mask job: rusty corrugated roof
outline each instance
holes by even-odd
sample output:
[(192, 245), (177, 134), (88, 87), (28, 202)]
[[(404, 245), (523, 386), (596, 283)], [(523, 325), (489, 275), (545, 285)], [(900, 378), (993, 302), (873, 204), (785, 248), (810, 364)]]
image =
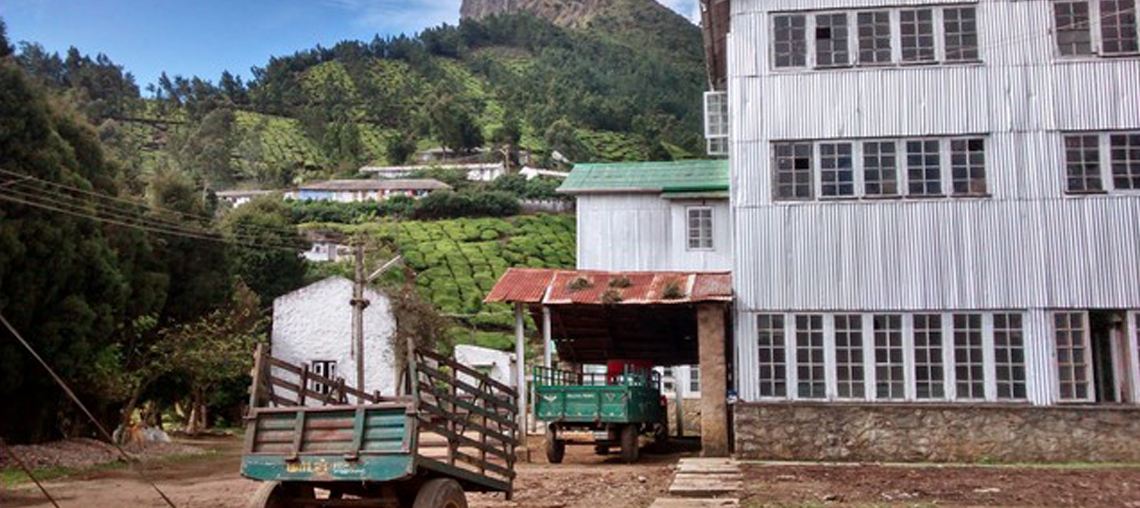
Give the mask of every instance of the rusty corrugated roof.
[(685, 304), (703, 302), (726, 302), (732, 300), (732, 285), (730, 272), (614, 272), (578, 270), (521, 268), (509, 268), (483, 301), (490, 303), (503, 302), (558, 305), (563, 304), (614, 304), (618, 305), (673, 304)]

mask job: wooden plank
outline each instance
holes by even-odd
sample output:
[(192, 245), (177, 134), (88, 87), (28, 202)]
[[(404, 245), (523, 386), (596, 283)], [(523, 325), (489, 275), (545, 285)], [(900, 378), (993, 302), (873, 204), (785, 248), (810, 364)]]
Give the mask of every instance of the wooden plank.
[(296, 401), (286, 398), (271, 392), (268, 395), (269, 400), (274, 403), (280, 406), (289, 407), (293, 407), (298, 405)]
[(276, 367), (299, 376), (301, 375), (301, 368), (289, 363), (271, 356), (267, 356), (266, 359), (268, 363), (271, 367)]
[(472, 466), (488, 470), (507, 478), (515, 478), (515, 473), (513, 470), (490, 461), (483, 461), (473, 456), (454, 450), (453, 457), (458, 460)]
[(517, 422), (510, 418), (482, 407), (448, 393), (440, 389), (421, 380), (420, 385), (421, 392), (425, 390), (430, 392), (435, 396), (459, 407), (466, 409), (470, 412), (489, 418), (498, 423), (509, 426), (512, 429), (517, 428)]
[(518, 393), (515, 389), (494, 379), (487, 375), (451, 359), (426, 349), (418, 348), (416, 352), (426, 357), (449, 366), (457, 370), (471, 375), (477, 379), (486, 382), (492, 386), (497, 388), (506, 395), (512, 397), (517, 397)]
[(492, 396), (483, 391), (460, 380), (454, 379), (431, 367), (421, 365), (417, 367), (419, 371), (435, 379), (448, 384), (452, 384), (457, 387), (474, 395), (478, 398), (488, 401), (508, 411), (512, 415), (517, 414), (517, 409), (508, 401), (504, 401), (497, 397)]
[(304, 432), (305, 418), (306, 413), (303, 411), (297, 411), (296, 416), (292, 448), (291, 458), (295, 460), (298, 454), (301, 450), (303, 436)]
[[(492, 446), (486, 445), (463, 435), (454, 433), (444, 427), (429, 423), (420, 422), (426, 432), (434, 432), (448, 439), (447, 445), (450, 446), (453, 442), (457, 442), (464, 446), (475, 448), (501, 457), (509, 461), (513, 461), (514, 457), (506, 451)], [(425, 443), (421, 442), (421, 446), (430, 446), (443, 443)]]
[[(514, 445), (518, 445), (514, 438), (488, 428), (484, 428), (475, 424), (476, 431), (497, 439), (505, 444)], [(420, 408), (442, 418), (453, 421), (463, 421), (461, 417), (444, 411), (434, 406), (425, 405)], [(425, 421), (421, 417), (421, 423), (431, 425), (431, 421)]]
[[(280, 387), (298, 394), (300, 401), (295, 403), (295, 405), (303, 406), (304, 394), (305, 394), (321, 400), (327, 404), (331, 403), (331, 399), (325, 394), (305, 388), (303, 390), (299, 385), (277, 377), (269, 376), (269, 385)], [(316, 375), (310, 375), (311, 378)]]
[(353, 457), (358, 457), (364, 441), (365, 437), (366, 410), (362, 407), (357, 407), (355, 413), (353, 420), (353, 439), (349, 453)]

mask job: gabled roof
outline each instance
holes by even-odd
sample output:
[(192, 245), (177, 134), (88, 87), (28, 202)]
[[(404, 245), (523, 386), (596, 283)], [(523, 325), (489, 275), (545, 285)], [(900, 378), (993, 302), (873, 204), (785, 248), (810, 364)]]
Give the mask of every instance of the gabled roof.
[(663, 162), (608, 163), (602, 164), (579, 164), (574, 167), (569, 176), (557, 191), (570, 194), (603, 193), (668, 193), (672, 194), (690, 192), (727, 192), (729, 188), (729, 169), (727, 159), (711, 160), (690, 160)]
[(598, 305), (642, 305), (687, 304), (703, 302), (728, 302), (732, 300), (732, 282), (730, 272), (609, 272), (605, 271), (523, 268), (508, 268), (484, 300), (487, 304), (503, 302), (555, 305), (575, 304)]
[(336, 180), (309, 183), (299, 186), (300, 190), (361, 191), (392, 190), (437, 190), (452, 189), (449, 185), (434, 179), (361, 179), (359, 180)]

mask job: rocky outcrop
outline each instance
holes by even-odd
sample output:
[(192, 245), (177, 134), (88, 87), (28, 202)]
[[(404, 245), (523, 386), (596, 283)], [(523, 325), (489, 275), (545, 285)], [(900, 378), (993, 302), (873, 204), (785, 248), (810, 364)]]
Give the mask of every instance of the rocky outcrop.
[(463, 0), (460, 11), (462, 18), (481, 19), (490, 15), (510, 13), (529, 12), (550, 21), (559, 26), (568, 27), (583, 27), (614, 0)]

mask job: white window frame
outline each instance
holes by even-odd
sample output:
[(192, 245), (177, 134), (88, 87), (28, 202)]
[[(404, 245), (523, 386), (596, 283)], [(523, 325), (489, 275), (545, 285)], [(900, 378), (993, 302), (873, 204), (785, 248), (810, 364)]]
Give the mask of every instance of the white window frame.
[[(309, 362), (309, 368), (312, 373), (335, 381), (338, 364), (337, 360), (314, 360)], [(332, 387), (313, 380), (309, 380), (309, 389), (322, 394), (327, 394), (331, 392)]]
[[(912, 341), (908, 340), (909, 320), (908, 314), (894, 313), (873, 313), (869, 315), (872, 321), (871, 328), (873, 334), (875, 333), (873, 321), (875, 316), (882, 316), (888, 319), (898, 317), (898, 325), (897, 332), (900, 337), (900, 345), (902, 352), (902, 364), (898, 366), (902, 375), (902, 380), (903, 393), (899, 397), (880, 398), (878, 394), (877, 375), (879, 364), (876, 359), (872, 357), (871, 368), (877, 370), (871, 377), (876, 382), (869, 395), (872, 399), (887, 402), (896, 402), (913, 400), (909, 371), (908, 365), (913, 361), (908, 352)], [(877, 342), (872, 334), (871, 348), (875, 352), (877, 352)], [(894, 367), (889, 360), (885, 365), (890, 369)], [(896, 330), (891, 330), (887, 333), (892, 333)], [(893, 378), (889, 382), (896, 382)], [(888, 345), (888, 350), (893, 349)]]
[[(827, 324), (828, 320), (826, 314), (810, 313), (794, 313), (789, 320), (794, 334), (790, 339), (793, 346), (791, 353), (794, 361), (789, 364), (789, 378), (794, 371), (796, 380), (794, 388), (790, 393), (797, 400), (825, 401), (829, 399), (827, 392), (828, 385), (827, 380), (828, 375), (827, 354)], [(820, 321), (820, 328), (818, 332), (814, 330), (806, 333), (821, 333), (821, 346), (824, 356), (822, 363), (811, 362), (807, 364), (809, 369), (813, 369), (818, 365), (823, 375), (823, 379), (811, 379), (811, 384), (822, 383), (824, 388), (824, 393), (822, 397), (800, 396), (798, 370), (801, 363), (799, 357), (799, 331), (797, 322), (800, 317), (810, 320), (817, 317)], [(810, 342), (806, 349), (814, 349)]]
[[(756, 332), (757, 348), (755, 352), (757, 363), (757, 397), (763, 400), (779, 400), (789, 398), (789, 377), (788, 324), (787, 315), (780, 313), (762, 313), (754, 316), (755, 323), (757, 327)], [(759, 341), (759, 335), (762, 330), (759, 322), (761, 317), (766, 317), (770, 320), (780, 319), (780, 328), (774, 328), (770, 326), (762, 331), (771, 332), (777, 330), (781, 333), (779, 347), (774, 340), (772, 345), (766, 348), (772, 350), (773, 357), (771, 362), (767, 364), (761, 363), (759, 359), (761, 348)], [(760, 379), (760, 369), (766, 365), (773, 369), (773, 376), (771, 380)], [(770, 384), (773, 389), (773, 394), (764, 396), (762, 387), (766, 384)], [(774, 373), (779, 367), (783, 367), (784, 374), (782, 379)], [(782, 395), (775, 393), (777, 388), (782, 382), (784, 390)], [(783, 356), (776, 358), (776, 352)]]
[[(1104, 54), (1103, 23), (1104, 18), (1101, 12), (1100, 0), (1084, 0), (1064, 3), (1085, 3), (1088, 7), (1091, 54), (1067, 55), (1061, 53), (1056, 37), (1059, 27), (1056, 16), (1055, 4), (1050, 1), (1049, 18), (1049, 31), (1054, 57), (1060, 60), (1082, 60), (1107, 58), (1111, 59), (1118, 58), (1134, 58), (1140, 55), (1140, 51)], [(1138, 17), (1137, 30), (1137, 37), (1140, 38), (1140, 1), (1134, 0), (1134, 14)]]
[[(831, 339), (828, 351), (832, 357), (831, 365), (828, 369), (833, 379), (829, 383), (829, 390), (835, 400), (867, 400), (866, 382), (867, 376), (866, 352), (867, 346), (866, 323), (866, 315), (859, 313), (836, 313), (829, 316), (832, 323)], [(845, 396), (840, 395), (840, 384), (839, 375), (841, 366), (838, 359), (839, 349), (838, 345), (839, 331), (838, 322), (840, 318), (850, 319), (856, 317), (859, 321), (859, 327), (845, 327), (845, 333), (858, 333), (860, 343), (857, 348), (852, 346), (849, 340), (844, 348), (848, 353), (848, 361), (842, 365), (847, 370), (861, 370), (862, 376), (858, 378), (852, 377), (843, 383), (853, 390), (856, 386), (861, 387), (862, 395), (853, 394)], [(851, 353), (858, 350), (857, 356)], [(858, 364), (853, 360), (858, 359)]]
[[(952, 339), (951, 337), (953, 372), (953, 400), (970, 401), (982, 401), (990, 399), (987, 394), (992, 376), (987, 375), (988, 367), (986, 359), (986, 331), (985, 318), (987, 314), (976, 312), (956, 312), (950, 314)], [(979, 334), (977, 348), (981, 356), (970, 364), (981, 367), (981, 380), (972, 378), (968, 382), (981, 382), (981, 393), (969, 396), (959, 389), (958, 385), (961, 380), (958, 375), (958, 356), (959, 348), (970, 350), (976, 349), (971, 343), (964, 346), (959, 344), (958, 337), (959, 329), (956, 322), (959, 316), (963, 316), (968, 320), (974, 317), (978, 318), (978, 329), (969, 328), (971, 332), (975, 331)]]
[[(999, 312), (988, 315), (990, 348), (996, 356), (993, 360), (993, 384), (995, 392), (992, 400), (1019, 402), (1027, 400), (1029, 393), (1029, 380), (1027, 360), (1028, 356), (1028, 348), (1026, 338), (1026, 319), (1024, 314), (1013, 312)], [(1020, 384), (1025, 395), (1020, 397), (1015, 395), (1016, 391), (1011, 388), (1011, 396), (1003, 397), (997, 393), (998, 383), (996, 354), (997, 348), (997, 326), (995, 318), (997, 314), (1009, 316), (1016, 315), (1020, 317), (1020, 326), (1016, 329), (1021, 337), (1021, 343), (1019, 348), (1010, 347), (1007, 341), (1005, 348), (1011, 350), (1020, 349), (1022, 357), (1020, 364), (1022, 375), (1020, 381), (1011, 375), (1010, 386)], [(1011, 369), (1020, 366), (1011, 359), (1003, 365), (1008, 365)], [(1009, 330), (1015, 330), (1007, 326), (1003, 329), (1003, 333)]]
[(704, 114), (705, 123), (704, 130), (706, 141), (706, 150), (709, 156), (728, 156), (728, 142), (730, 130), (730, 117), (727, 91), (706, 91), (703, 96)]
[[(1062, 191), (1064, 195), (1071, 197), (1078, 197), (1092, 195), (1101, 195), (1107, 193), (1134, 194), (1140, 193), (1140, 189), (1117, 188), (1112, 166), (1112, 149), (1111, 138), (1115, 135), (1140, 135), (1140, 130), (1120, 130), (1116, 131), (1069, 131), (1061, 133)], [(1071, 137), (1096, 137), (1096, 162), (1098, 166), (1097, 171), (1101, 188), (1090, 190), (1070, 190), (1068, 184), (1068, 157), (1067, 140)]]
[[(714, 251), (716, 247), (714, 235), (716, 227), (715, 228), (716, 215), (713, 206), (689, 206), (685, 207), (685, 214), (686, 218), (685, 227), (686, 228), (685, 243), (687, 251)], [(692, 222), (694, 218), (694, 213), (697, 213), (698, 227), (694, 230), (692, 226)], [(707, 232), (705, 226), (704, 218), (699, 215), (707, 211)], [(695, 239), (696, 247), (692, 246)], [(707, 247), (706, 245), (704, 241), (707, 240)], [(696, 232), (696, 237), (692, 235)]]
[[(912, 372), (914, 396), (914, 400), (927, 401), (939, 401), (948, 399), (947, 390), (947, 378), (946, 351), (947, 347), (946, 324), (946, 316), (941, 313), (920, 312), (911, 315), (912, 324), (911, 329), (911, 346), (912, 358), (908, 368)], [(937, 333), (939, 337), (937, 356), (928, 357), (928, 361), (921, 367), (928, 369), (941, 369), (940, 376), (936, 377), (931, 377), (926, 382), (930, 383), (932, 389), (941, 388), (941, 393), (936, 395), (932, 390), (927, 396), (920, 397), (918, 391), (918, 379), (919, 365), (917, 355), (919, 349), (916, 341), (918, 334), (916, 320), (919, 316), (936, 317), (939, 325), (935, 328), (926, 328), (929, 332)], [(928, 343), (922, 348), (929, 353), (933, 348)]]
[[(1062, 404), (1079, 403), (1091, 403), (1096, 401), (1096, 385), (1094, 377), (1090, 335), (1091, 331), (1088, 311), (1063, 310), (1050, 313), (1049, 329), (1051, 333), (1053, 350), (1051, 356), (1056, 381), (1053, 388), (1057, 401)], [(1080, 316), (1082, 323), (1082, 347), (1085, 376), (1086, 392), (1086, 398), (1066, 398), (1062, 396), (1061, 386), (1063, 382), (1060, 377), (1061, 364), (1058, 355), (1060, 347), (1056, 341), (1058, 332), (1056, 318), (1058, 314), (1069, 314), (1073, 316)]]
[(1126, 332), (1128, 335), (1128, 351), (1131, 368), (1129, 373), (1131, 382), (1132, 392), (1132, 399), (1133, 404), (1140, 404), (1140, 311), (1127, 312), (1127, 321)]

